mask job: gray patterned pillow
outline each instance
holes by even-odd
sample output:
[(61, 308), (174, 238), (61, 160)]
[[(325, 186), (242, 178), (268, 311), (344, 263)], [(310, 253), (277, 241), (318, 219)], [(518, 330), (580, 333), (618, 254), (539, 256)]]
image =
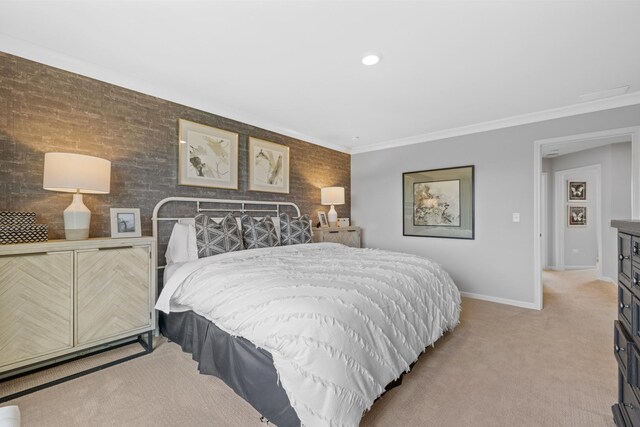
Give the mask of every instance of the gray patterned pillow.
[(297, 218), (291, 217), (285, 213), (281, 213), (279, 217), (280, 219), (280, 236), (281, 246), (298, 244), (311, 243), (312, 241), (311, 223), (308, 215), (304, 215)]
[(200, 258), (243, 249), (243, 242), (240, 230), (236, 220), (230, 212), (219, 223), (204, 214), (199, 214), (195, 217), (196, 243), (198, 251), (198, 257)]
[(246, 249), (250, 249), (280, 246), (280, 243), (274, 223), (268, 215), (262, 219), (258, 220), (246, 214), (241, 217), (243, 241)]

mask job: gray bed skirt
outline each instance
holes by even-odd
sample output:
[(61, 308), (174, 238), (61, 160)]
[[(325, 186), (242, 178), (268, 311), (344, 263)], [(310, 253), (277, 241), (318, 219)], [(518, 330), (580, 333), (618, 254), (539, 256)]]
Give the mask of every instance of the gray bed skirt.
[(279, 383), (272, 357), (268, 351), (260, 349), (244, 338), (231, 336), (203, 317), (191, 311), (173, 313), (167, 315), (161, 312), (160, 325), (161, 333), (170, 340), (180, 345), (183, 351), (191, 353), (193, 359), (198, 362), (199, 373), (216, 376), (222, 380), (266, 418), (279, 427), (301, 426), (301, 422), (291, 405), (285, 392)]

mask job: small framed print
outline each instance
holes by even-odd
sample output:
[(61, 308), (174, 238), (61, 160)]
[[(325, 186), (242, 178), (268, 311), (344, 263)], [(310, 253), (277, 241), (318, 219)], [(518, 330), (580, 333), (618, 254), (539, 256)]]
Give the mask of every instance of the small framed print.
[(179, 151), (178, 184), (183, 185), (231, 189), (238, 189), (238, 134), (181, 119), (179, 119)]
[(587, 181), (568, 181), (568, 202), (582, 202), (587, 200), (586, 194), (587, 188)]
[(140, 208), (110, 208), (111, 228), (111, 238), (141, 237)]
[(321, 227), (329, 227), (329, 224), (326, 212), (324, 211), (318, 211), (317, 213), (319, 222)]
[(251, 137), (249, 139), (249, 190), (289, 194), (289, 147)]
[(587, 206), (574, 206), (568, 205), (568, 227), (587, 227)]

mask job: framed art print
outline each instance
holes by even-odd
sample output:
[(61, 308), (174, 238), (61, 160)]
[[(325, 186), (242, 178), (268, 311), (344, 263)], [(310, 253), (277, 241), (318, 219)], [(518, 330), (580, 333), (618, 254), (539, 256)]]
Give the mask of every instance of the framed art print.
[(179, 160), (178, 185), (184, 185), (231, 189), (238, 189), (238, 134), (181, 119), (179, 119)]
[(140, 208), (110, 208), (111, 230), (111, 237), (114, 238), (137, 237), (141, 236)]
[(568, 185), (568, 202), (574, 202), (578, 201), (582, 202), (587, 200), (586, 194), (587, 190), (587, 181), (567, 181)]
[(255, 138), (249, 138), (249, 190), (289, 194), (289, 147)]
[(568, 205), (568, 227), (587, 227), (587, 210), (586, 206), (578, 206)]
[(317, 212), (319, 223), (321, 227), (329, 227), (329, 224), (326, 211), (321, 210)]
[(403, 235), (410, 236), (474, 239), (474, 166), (464, 166), (451, 168), (409, 172), (403, 174)]

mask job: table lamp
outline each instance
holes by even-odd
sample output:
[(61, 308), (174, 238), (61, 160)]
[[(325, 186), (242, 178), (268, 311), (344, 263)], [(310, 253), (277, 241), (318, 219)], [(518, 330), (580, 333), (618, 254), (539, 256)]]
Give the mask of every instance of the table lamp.
[(321, 189), (321, 205), (331, 205), (330, 212), (329, 210), (328, 217), (329, 225), (334, 228), (337, 224), (337, 213), (335, 209), (334, 205), (340, 205), (345, 203), (345, 193), (343, 187), (326, 187)]
[(91, 212), (83, 203), (83, 193), (98, 194), (108, 194), (110, 190), (110, 161), (96, 157), (69, 153), (45, 153), (44, 165), (43, 188), (50, 191), (69, 192), (74, 193), (72, 202), (64, 211), (65, 239), (70, 240), (83, 240), (88, 238), (90, 225)]

